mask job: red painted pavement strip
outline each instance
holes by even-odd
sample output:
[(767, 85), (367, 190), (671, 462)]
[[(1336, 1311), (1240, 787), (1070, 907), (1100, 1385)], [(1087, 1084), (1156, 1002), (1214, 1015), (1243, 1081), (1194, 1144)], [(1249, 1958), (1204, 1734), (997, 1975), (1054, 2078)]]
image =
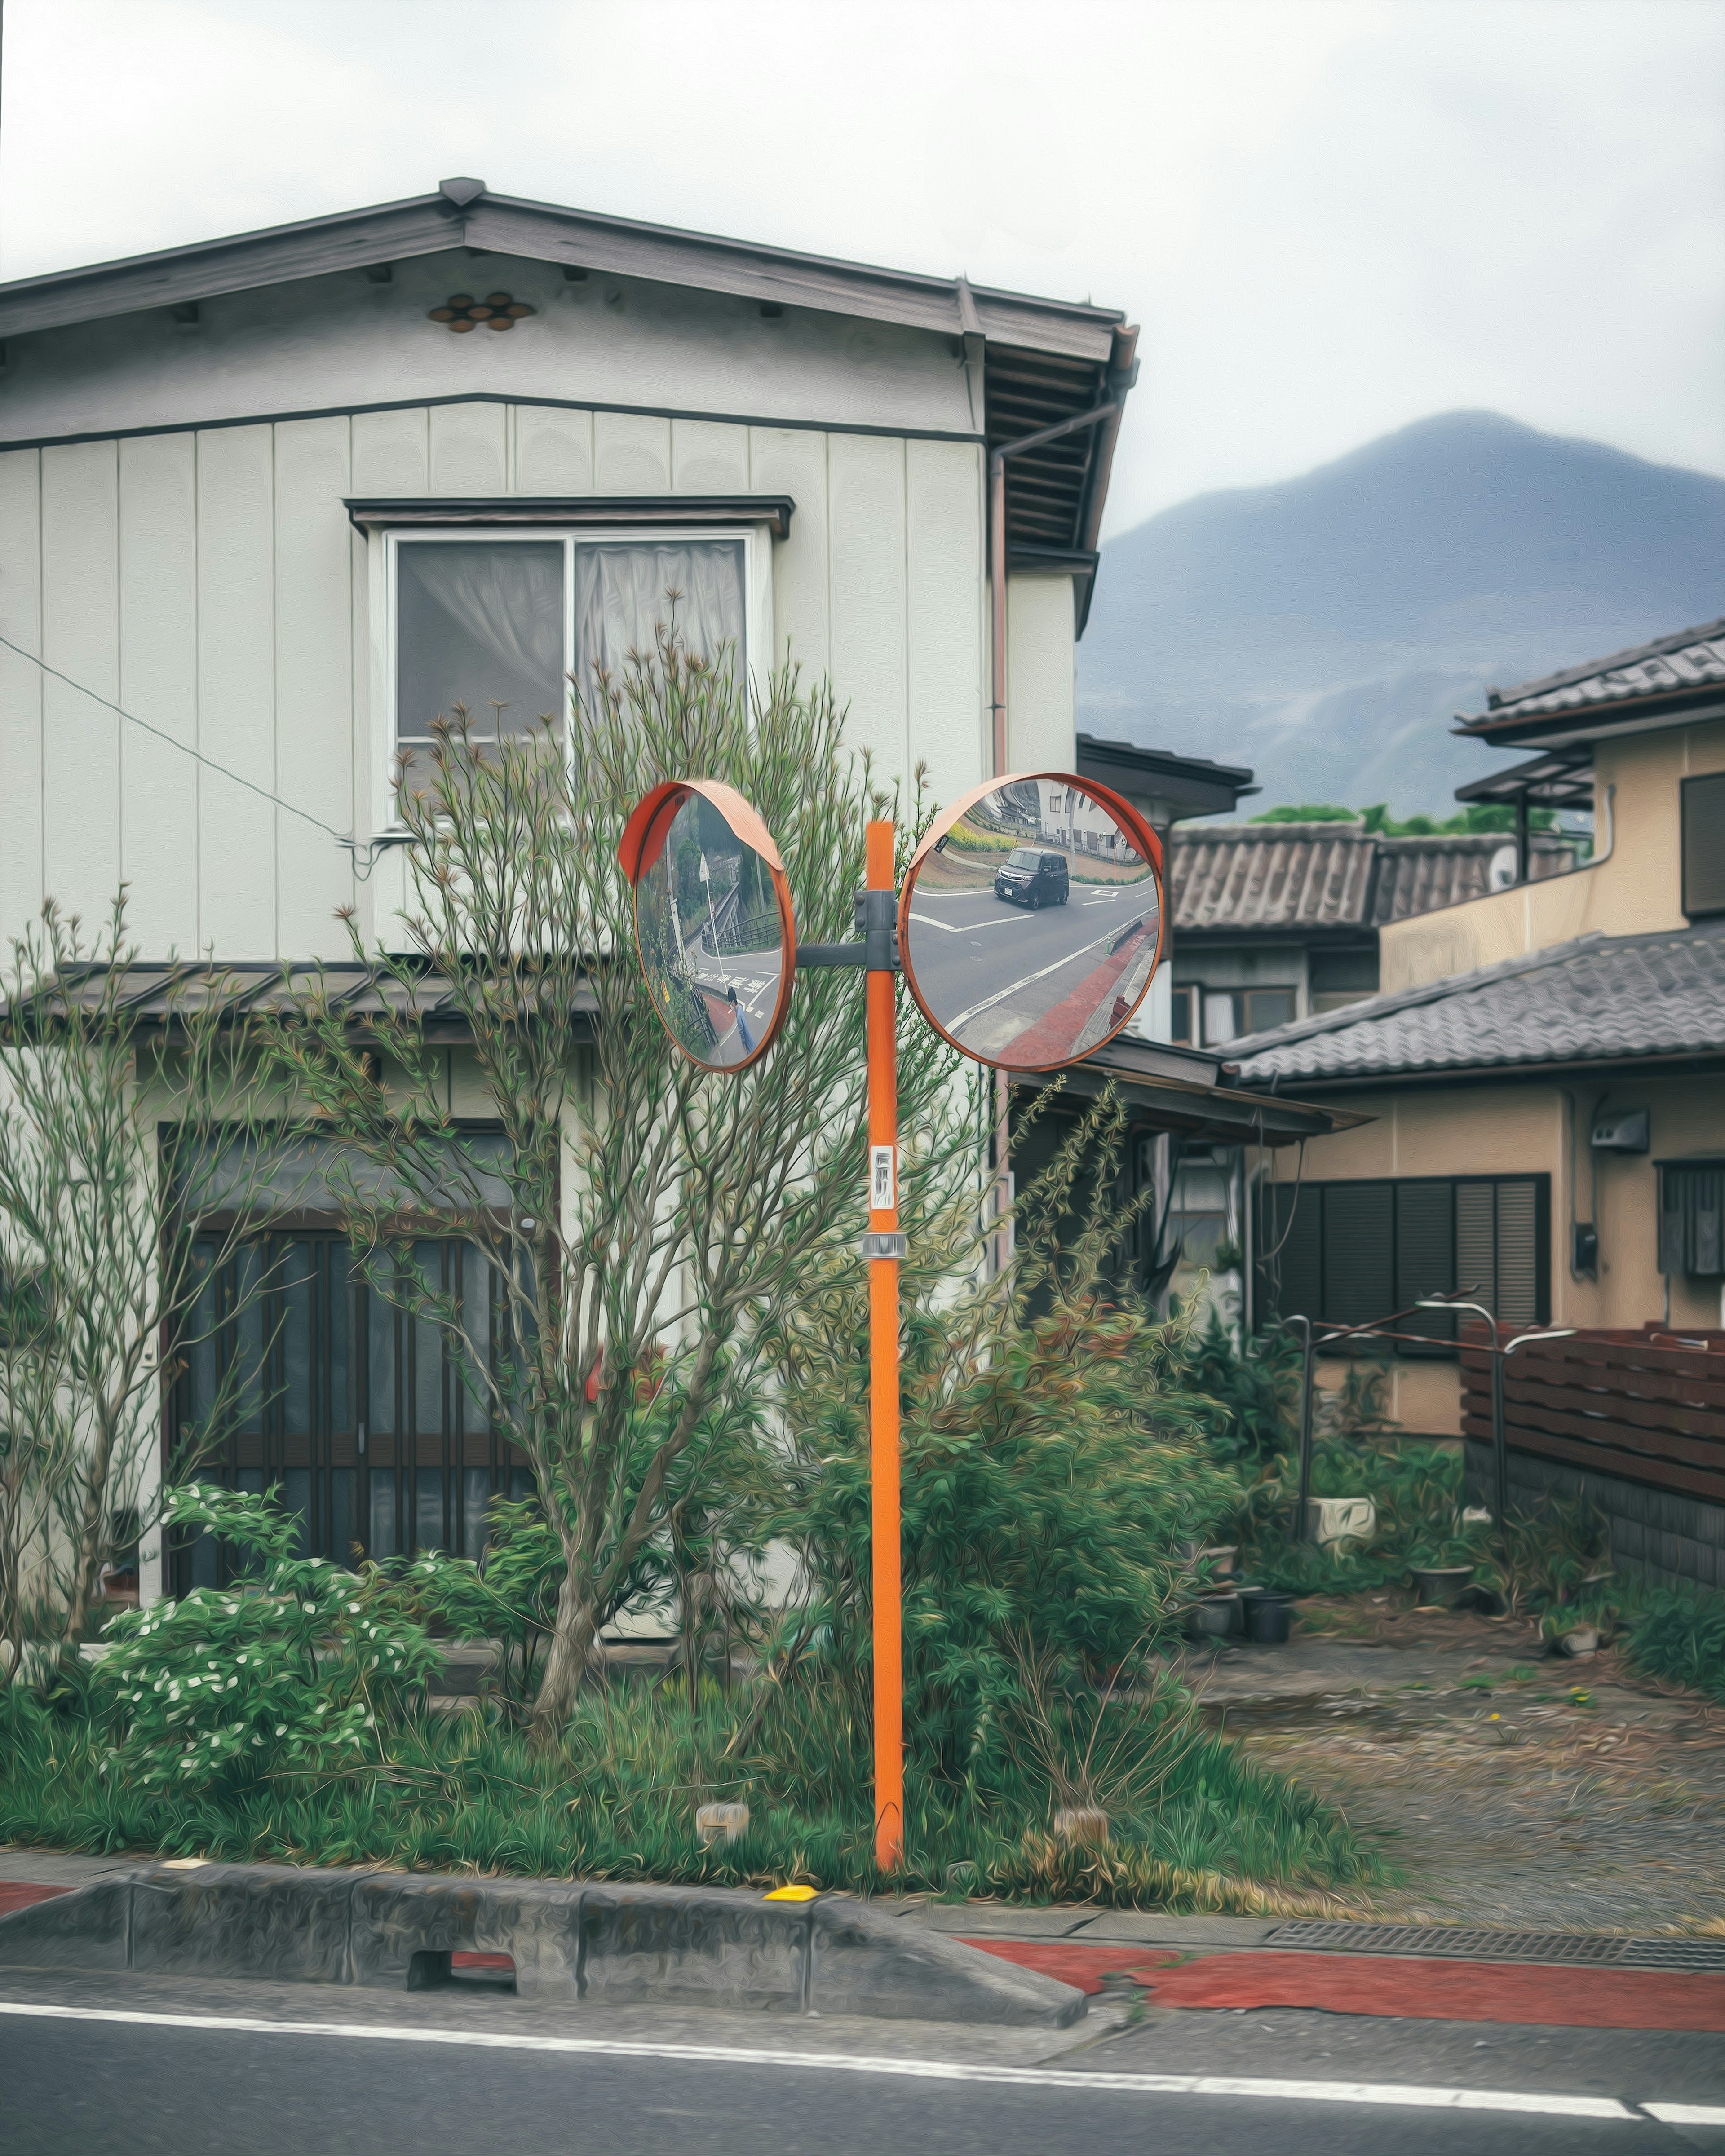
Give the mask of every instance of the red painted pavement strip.
[(7, 1881), (0, 1879), (0, 1915), (3, 1915), (73, 1890), (64, 1886)]
[(1157, 2006), (1210, 2009), (1289, 2006), (1355, 2015), (1599, 2028), (1725, 2032), (1725, 1975), (1268, 1950), (1212, 1954), (1172, 1969), (1173, 1952), (1076, 1943), (972, 1939), (963, 1942), (1094, 1994), (1105, 1974), (1124, 1973), (1140, 1979)]

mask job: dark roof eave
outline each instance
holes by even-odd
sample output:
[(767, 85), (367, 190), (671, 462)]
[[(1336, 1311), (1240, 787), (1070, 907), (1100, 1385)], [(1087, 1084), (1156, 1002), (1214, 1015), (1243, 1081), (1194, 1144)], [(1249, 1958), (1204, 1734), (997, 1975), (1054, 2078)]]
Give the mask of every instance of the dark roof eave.
[[(1387, 1071), (1323, 1075), (1300, 1073), (1294, 1080), (1303, 1093), (1326, 1096), (1332, 1092), (1357, 1092), (1443, 1084), (1477, 1087), (1500, 1084), (1555, 1081), (1568, 1077), (1620, 1078), (1631, 1082), (1638, 1077), (1701, 1075), (1725, 1072), (1725, 1046), (1645, 1055), (1621, 1055), (1588, 1060), (1422, 1067)], [(1281, 1081), (1275, 1074), (1260, 1080), (1243, 1075), (1239, 1084), (1250, 1092), (1268, 1091)]]
[(1452, 726), (1450, 737), (1511, 747), (1549, 742), (1579, 742), (1604, 737), (1626, 729), (1624, 720), (1644, 728), (1661, 724), (1677, 724), (1725, 715), (1725, 697), (1717, 684), (1704, 684), (1640, 696), (1573, 705), (1562, 710), (1482, 718)]

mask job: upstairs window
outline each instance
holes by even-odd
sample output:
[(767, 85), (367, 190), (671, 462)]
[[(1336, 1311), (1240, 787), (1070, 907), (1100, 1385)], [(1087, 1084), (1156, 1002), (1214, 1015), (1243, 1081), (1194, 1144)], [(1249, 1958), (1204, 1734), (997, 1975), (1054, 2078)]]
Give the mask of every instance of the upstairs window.
[(597, 671), (620, 675), (631, 650), (651, 659), (660, 625), (673, 623), (683, 649), (711, 662), (746, 665), (746, 540), (739, 536), (618, 540), (542, 532), (485, 536), (461, 531), (390, 538), (393, 751), (404, 758), (410, 789), (429, 783), (434, 722), (465, 706), (475, 739), (485, 743), (526, 736), (542, 716), (564, 724), (572, 679), (590, 696)]
[(1681, 786), (1682, 911), (1691, 920), (1725, 914), (1725, 772), (1683, 779)]

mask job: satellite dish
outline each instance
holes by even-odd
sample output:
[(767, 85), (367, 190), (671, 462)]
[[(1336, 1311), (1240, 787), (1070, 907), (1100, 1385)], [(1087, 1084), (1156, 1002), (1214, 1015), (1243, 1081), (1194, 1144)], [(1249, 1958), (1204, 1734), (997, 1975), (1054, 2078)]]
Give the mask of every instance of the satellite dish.
[(1518, 853), (1516, 843), (1512, 841), (1501, 845), (1491, 853), (1487, 864), (1487, 880), (1489, 891), (1496, 891), (1513, 888), (1520, 881)]

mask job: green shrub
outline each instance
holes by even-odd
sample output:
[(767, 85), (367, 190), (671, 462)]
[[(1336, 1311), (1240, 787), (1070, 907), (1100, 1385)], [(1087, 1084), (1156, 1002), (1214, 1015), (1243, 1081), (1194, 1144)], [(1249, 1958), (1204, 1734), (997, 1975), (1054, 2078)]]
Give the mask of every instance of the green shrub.
[(111, 1619), (95, 1692), (111, 1732), (101, 1771), (141, 1787), (214, 1793), (279, 1773), (379, 1758), (384, 1731), (439, 1664), (436, 1651), (400, 1587), (369, 1567), (357, 1576), (326, 1560), (289, 1556), (299, 1527), (270, 1498), (193, 1484), (169, 1492), (163, 1517), (170, 1527), (199, 1527), (254, 1555), (256, 1579), (226, 1590), (202, 1589)]

